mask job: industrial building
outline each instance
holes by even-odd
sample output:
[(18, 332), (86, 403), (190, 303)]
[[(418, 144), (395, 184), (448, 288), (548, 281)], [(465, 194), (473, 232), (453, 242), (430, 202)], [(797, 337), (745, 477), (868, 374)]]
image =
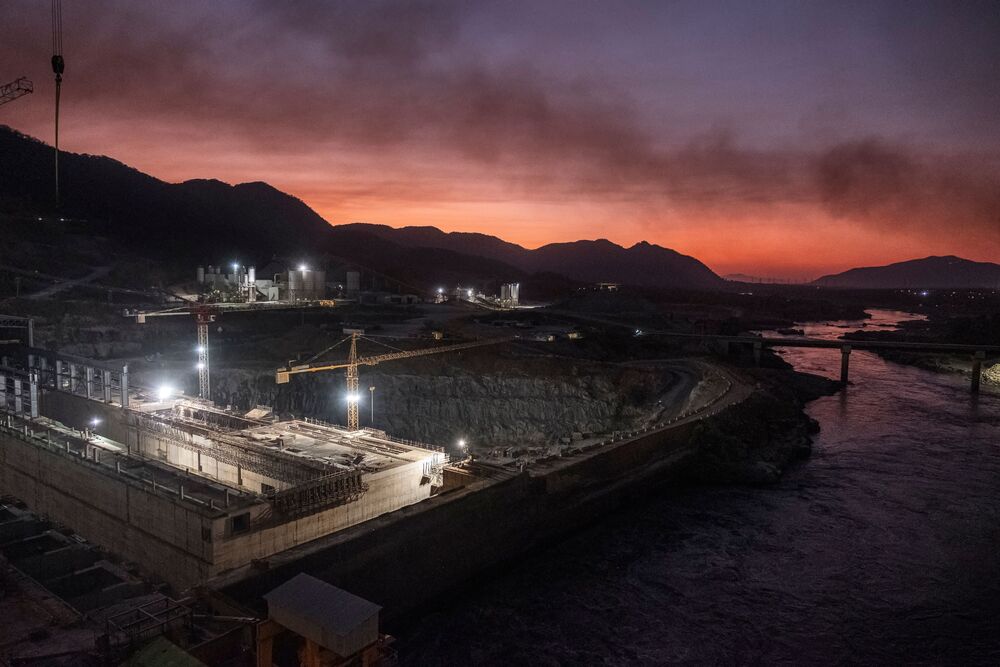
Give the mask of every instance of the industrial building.
[(516, 308), (519, 304), (519, 293), (520, 283), (506, 283), (501, 285), (499, 304), (501, 308)]
[[(208, 265), (207, 269), (199, 265), (196, 275), (199, 288), (208, 292), (214, 292), (215, 300), (253, 303), (258, 301), (281, 302), (314, 301), (327, 298), (326, 271), (314, 269), (306, 265), (287, 267), (271, 261), (258, 275), (255, 267), (234, 263), (228, 267)], [(347, 275), (350, 287), (351, 276)]]
[(207, 401), (164, 395), (129, 387), (127, 369), (96, 368), (36, 350), (23, 362), (5, 358), (0, 384), (0, 489), (23, 500), (31, 510), (69, 525), (89, 540), (140, 565), (182, 591), (221, 573), (266, 560), (269, 556), (430, 497), (440, 488), (446, 453), (430, 446), (397, 440), (370, 428), (350, 431), (338, 426), (301, 419), (277, 420), (261, 409), (242, 415), (218, 409)]

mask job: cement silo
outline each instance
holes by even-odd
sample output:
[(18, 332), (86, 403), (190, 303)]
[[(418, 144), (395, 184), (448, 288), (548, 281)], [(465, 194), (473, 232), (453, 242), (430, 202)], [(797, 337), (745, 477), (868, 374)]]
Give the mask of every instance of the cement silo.
[(294, 269), (288, 271), (288, 299), (292, 301), (303, 299), (303, 291), (304, 287), (303, 280), (303, 272)]
[(348, 271), (346, 274), (346, 292), (349, 297), (356, 296), (360, 293), (360, 272), (354, 271)]
[(313, 299), (324, 299), (326, 296), (326, 275), (324, 270), (317, 270), (313, 272), (315, 274), (314, 281)]

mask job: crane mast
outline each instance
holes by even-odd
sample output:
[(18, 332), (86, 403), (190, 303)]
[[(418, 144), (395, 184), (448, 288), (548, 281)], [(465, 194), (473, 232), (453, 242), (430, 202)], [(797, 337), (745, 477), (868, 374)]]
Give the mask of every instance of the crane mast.
[(349, 362), (346, 371), (346, 381), (348, 408), (348, 424), (349, 430), (354, 431), (359, 430), (359, 380), (357, 350), (357, 344), (358, 334), (352, 332), (349, 356)]

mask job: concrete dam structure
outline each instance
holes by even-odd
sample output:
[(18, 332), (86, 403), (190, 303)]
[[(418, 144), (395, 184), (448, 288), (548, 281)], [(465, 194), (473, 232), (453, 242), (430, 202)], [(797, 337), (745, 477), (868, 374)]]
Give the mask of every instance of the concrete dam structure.
[[(37, 405), (22, 405), (21, 411), (6, 409), (0, 424), (0, 490), (23, 500), (33, 511), (73, 527), (91, 541), (140, 565), (180, 590), (199, 585), (218, 575), (430, 497), (441, 487), (446, 454), (429, 446), (395, 440), (381, 432), (368, 429), (349, 432), (335, 426), (306, 420), (279, 420), (232, 414), (199, 400), (153, 396), (138, 390), (130, 391), (129, 407), (75, 393), (56, 375), (24, 394), (37, 397)], [(8, 371), (4, 381), (25, 382), (21, 377)], [(4, 398), (15, 395), (5, 385)]]

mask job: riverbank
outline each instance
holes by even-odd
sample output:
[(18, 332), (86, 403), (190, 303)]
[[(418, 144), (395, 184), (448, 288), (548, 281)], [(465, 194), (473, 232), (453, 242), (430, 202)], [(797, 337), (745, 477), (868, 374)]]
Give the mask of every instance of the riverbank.
[[(844, 391), (809, 402), (805, 410), (822, 425), (806, 465), (792, 465), (775, 485), (662, 485), (626, 507), (490, 576), (439, 606), (424, 607), (414, 625), (396, 634), (403, 665), (498, 664), (995, 664), (1000, 646), (995, 629), (1000, 607), (1000, 575), (995, 565), (1000, 512), (999, 395), (984, 392), (979, 401), (969, 401), (967, 383), (954, 377), (891, 364), (868, 352), (852, 355), (852, 382)], [(799, 370), (837, 378), (840, 354), (823, 349), (793, 348), (779, 352)], [(834, 339), (844, 332), (837, 324), (808, 326), (811, 335)]]
[(742, 484), (759, 485), (776, 483), (790, 466), (811, 456), (813, 436), (819, 431), (819, 424), (805, 412), (807, 403), (820, 397), (836, 393), (840, 386), (837, 382), (812, 374), (797, 372), (788, 368), (759, 368), (743, 371), (756, 381), (755, 391), (748, 399), (711, 422), (700, 424), (692, 434), (693, 454), (682, 464), (679, 474), (686, 482), (705, 484)]

